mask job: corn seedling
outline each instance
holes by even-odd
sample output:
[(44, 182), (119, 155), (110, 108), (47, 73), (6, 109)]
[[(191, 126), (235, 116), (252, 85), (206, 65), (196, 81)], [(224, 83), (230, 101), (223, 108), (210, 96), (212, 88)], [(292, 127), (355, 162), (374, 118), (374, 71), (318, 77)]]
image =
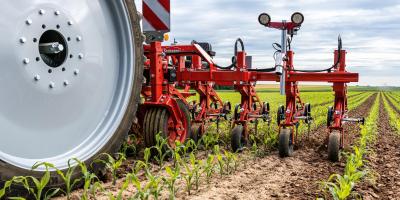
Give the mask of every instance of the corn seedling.
[(147, 171), (146, 174), (146, 179), (147, 177), (150, 193), (154, 198), (154, 200), (158, 200), (161, 193), (163, 189), (162, 178), (158, 177), (159, 176), (155, 176), (149, 171)]
[(224, 174), (225, 161), (219, 149), (219, 147), (220, 146), (216, 145), (214, 147), (214, 154), (216, 155), (219, 167), (218, 169), (219, 169), (220, 176), (222, 177)]
[[(181, 160), (181, 163), (182, 165), (185, 169), (185, 174), (183, 176), (184, 181), (185, 179), (186, 185), (186, 190), (190, 196), (190, 192), (192, 188), (194, 172), (191, 165), (186, 163), (186, 162)], [(193, 155), (192, 153), (191, 155)]]
[(159, 134), (157, 134), (156, 137), (156, 145), (153, 147), (152, 148), (156, 150), (156, 154), (155, 159), (159, 165), (160, 169), (162, 169), (164, 165), (165, 158), (167, 157), (171, 150), (170, 149), (168, 146), (168, 139), (164, 138)]
[[(33, 171), (41, 166), (45, 166), (45, 170), (43, 175), (40, 180), (35, 177), (31, 176), (29, 176), (13, 181), (15, 182), (23, 185), (23, 187), (29, 191), (29, 193), (33, 195), (36, 200), (47, 200), (51, 198), (57, 194), (60, 190), (59, 188), (53, 189), (49, 189), (43, 196), (43, 192), (50, 180), (51, 175), (49, 169), (54, 165), (44, 162), (40, 163), (36, 163), (32, 168)], [(30, 183), (34, 184), (32, 188), (30, 184)]]
[(73, 160), (79, 164), (77, 165), (81, 168), (80, 169), (82, 176), (82, 178), (84, 182), (83, 186), (83, 190), (81, 198), (82, 200), (86, 200), (89, 199), (89, 191), (92, 186), (92, 184), (94, 181), (98, 181), (98, 177), (93, 173), (88, 170), (86, 164), (83, 162), (75, 158)]
[(209, 155), (208, 156), (206, 162), (204, 162), (203, 172), (204, 172), (206, 176), (206, 180), (208, 184), (209, 183), (211, 179), (211, 177), (214, 172), (215, 166), (215, 161), (214, 163), (215, 156), (211, 154)]
[(165, 169), (169, 177), (163, 177), (163, 180), (166, 185), (167, 185), (169, 192), (169, 198), (170, 200), (174, 200), (176, 195), (177, 189), (175, 185), (176, 181), (180, 178), (180, 167), (179, 162), (174, 168), (170, 168), (168, 165)]
[(127, 175), (126, 181), (128, 181), (132, 182), (132, 183), (136, 189), (137, 190), (135, 194), (132, 199), (138, 199), (145, 200), (149, 199), (150, 195), (150, 187), (151, 185), (149, 183), (142, 186), (142, 184), (136, 174), (135, 174), (132, 173)]
[(193, 176), (196, 188), (197, 191), (199, 187), (199, 184), (201, 175), (201, 171), (200, 171), (202, 164), (200, 160), (197, 160), (193, 152), (192, 154), (191, 152), (190, 157), (190, 161), (192, 168)]
[(5, 195), (7, 190), (11, 187), (13, 183), (20, 183), (27, 179), (26, 178), (21, 176), (16, 176), (12, 178), (12, 179), (5, 182), (2, 189), (0, 189), (0, 199), (4, 199), (3, 198)]
[(151, 150), (150, 148), (146, 148), (144, 151), (144, 161), (146, 168), (149, 168), (149, 163), (151, 155)]
[(97, 159), (93, 162), (104, 164), (107, 169), (112, 173), (112, 184), (115, 185), (116, 185), (117, 175), (117, 170), (121, 167), (123, 163), (126, 159), (125, 155), (121, 153), (117, 153), (117, 159), (116, 159), (112, 156), (111, 155), (106, 153), (102, 153), (99, 157), (104, 157), (104, 159)]
[(123, 195), (124, 191), (126, 191), (132, 181), (132, 174), (128, 174), (126, 177), (126, 178), (118, 192), (115, 194), (114, 194), (110, 192), (108, 195), (110, 200), (123, 200)]
[(71, 197), (70, 197), (72, 190), (76, 184), (80, 181), (80, 179), (76, 179), (72, 180), (72, 177), (75, 171), (77, 166), (71, 166), (71, 161), (75, 161), (77, 159), (72, 159), (68, 160), (68, 168), (66, 172), (65, 173), (62, 171), (58, 169), (52, 164), (49, 164), (48, 162), (47, 166), (53, 168), (64, 182), (65, 184), (65, 189), (64, 193), (66, 194), (68, 200), (70, 200)]

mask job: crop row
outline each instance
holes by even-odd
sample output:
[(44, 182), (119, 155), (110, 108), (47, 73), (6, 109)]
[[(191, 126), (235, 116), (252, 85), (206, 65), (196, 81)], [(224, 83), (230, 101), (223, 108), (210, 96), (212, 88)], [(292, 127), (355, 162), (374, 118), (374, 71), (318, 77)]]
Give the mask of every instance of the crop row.
[(365, 125), (361, 126), (360, 137), (357, 143), (353, 147), (353, 152), (349, 154), (345, 155), (347, 159), (346, 162), (345, 169), (343, 174), (333, 174), (329, 177), (328, 181), (322, 182), (322, 185), (329, 193), (333, 199), (342, 200), (346, 199), (350, 196), (353, 196), (354, 198), (358, 198), (358, 194), (356, 194), (353, 190), (357, 183), (359, 183), (368, 173), (368, 169), (363, 165), (367, 162), (365, 159), (366, 154), (372, 153), (369, 150), (370, 145), (376, 141), (378, 127), (376, 122), (379, 118), (379, 114), (380, 100), (382, 95), (380, 92), (374, 103), (366, 120)]
[(390, 95), (385, 95), (384, 102), (385, 109), (388, 114), (391, 127), (395, 128), (398, 134), (399, 133), (400, 135), (400, 113), (396, 112), (395, 109), (400, 110), (399, 105), (400, 104), (395, 103), (394, 99), (389, 96)]

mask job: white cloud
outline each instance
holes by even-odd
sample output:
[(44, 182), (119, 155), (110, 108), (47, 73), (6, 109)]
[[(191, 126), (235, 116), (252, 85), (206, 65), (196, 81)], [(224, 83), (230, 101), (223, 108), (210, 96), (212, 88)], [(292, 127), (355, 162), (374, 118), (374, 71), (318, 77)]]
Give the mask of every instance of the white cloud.
[[(171, 0), (172, 24), (171, 38), (175, 38), (181, 43), (188, 43), (192, 40), (211, 42), (217, 54), (216, 60), (222, 65), (228, 64), (233, 51), (233, 44), (236, 38), (240, 37), (245, 40), (247, 52), (253, 56), (254, 66), (271, 67), (273, 63), (272, 55), (274, 51), (270, 44), (279, 41), (279, 31), (267, 29), (258, 24), (257, 17), (262, 12), (268, 12), (274, 20), (289, 19), (291, 14), (296, 11), (302, 12), (306, 19), (299, 33), (295, 38), (293, 43), (296, 54), (295, 65), (306, 69), (313, 68), (324, 68), (333, 64), (333, 52), (337, 44), (337, 36), (341, 34), (345, 47), (348, 51), (347, 58), (347, 65), (351, 71), (360, 72), (360, 85), (393, 85), (400, 86), (400, 36), (400, 2), (396, 0), (377, 1), (373, 0), (338, 0), (334, 1), (328, 0), (300, 0), (296, 1), (290, 0), (271, 1), (259, 0), (201, 0), (193, 1)], [(136, 0), (139, 9), (142, 2)]]

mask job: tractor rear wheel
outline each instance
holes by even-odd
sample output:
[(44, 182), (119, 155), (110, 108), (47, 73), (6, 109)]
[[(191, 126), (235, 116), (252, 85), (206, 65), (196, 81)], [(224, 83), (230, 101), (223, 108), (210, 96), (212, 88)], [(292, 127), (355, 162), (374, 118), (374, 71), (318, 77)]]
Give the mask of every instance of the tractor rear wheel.
[(294, 147), (292, 139), (292, 133), (291, 129), (283, 128), (285, 129), (281, 129), (281, 131), (279, 135), (279, 153), (280, 157), (289, 157), (293, 155)]
[(340, 132), (336, 131), (334, 131), (329, 135), (328, 148), (328, 159), (333, 162), (337, 162), (339, 161), (340, 145)]
[(245, 145), (244, 134), (243, 136), (244, 129), (242, 125), (237, 125), (232, 129), (231, 138), (231, 143), (232, 151), (235, 152), (241, 151)]
[[(0, 137), (0, 181), (4, 182), (14, 176), (26, 176), (43, 177), (44, 166), (31, 170), (32, 166), (38, 162), (48, 162), (64, 172), (68, 169), (68, 160), (75, 157), (88, 165), (102, 153), (114, 154), (118, 151), (132, 124), (140, 99), (143, 65), (142, 37), (139, 17), (133, 0), (105, 1), (101, 0), (85, 1), (72, 1), (67, 4), (60, 0), (53, 1), (40, 0), (36, 1), (6, 1), (0, 8), (4, 20), (0, 21), (2, 29), (0, 40), (0, 59), (2, 63), (0, 70), (1, 99), (0, 104), (0, 122), (1, 126)], [(54, 173), (55, 169), (49, 169), (52, 173), (48, 188), (64, 186), (64, 181)], [(74, 179), (80, 176), (80, 171), (76, 170), (72, 177)], [(95, 165), (95, 171), (103, 167)], [(79, 10), (85, 10), (84, 15)]]

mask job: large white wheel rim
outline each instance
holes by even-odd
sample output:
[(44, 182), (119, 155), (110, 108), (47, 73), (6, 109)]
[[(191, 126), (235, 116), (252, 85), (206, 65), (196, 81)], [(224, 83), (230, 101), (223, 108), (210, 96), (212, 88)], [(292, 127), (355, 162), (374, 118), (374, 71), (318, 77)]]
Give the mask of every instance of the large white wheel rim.
[[(71, 158), (86, 160), (94, 156), (106, 145), (118, 128), (127, 109), (132, 89), (135, 53), (129, 13), (123, 0), (68, 0), (19, 0), (4, 2), (0, 8), (1, 17), (0, 22), (0, 61), (0, 159), (19, 168), (30, 169), (36, 162), (43, 161), (50, 162), (60, 169), (67, 169), (67, 161)], [(64, 48), (65, 55), (58, 54), (52, 58), (46, 57), (45, 50), (39, 50), (39, 43), (42, 47), (47, 42), (59, 42)]]

